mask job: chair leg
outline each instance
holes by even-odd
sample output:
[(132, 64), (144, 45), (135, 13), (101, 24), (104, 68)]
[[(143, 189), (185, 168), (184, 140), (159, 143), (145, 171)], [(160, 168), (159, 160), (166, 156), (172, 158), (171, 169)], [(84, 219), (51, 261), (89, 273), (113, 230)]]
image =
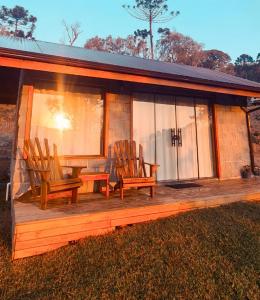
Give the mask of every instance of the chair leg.
[(122, 186), (120, 186), (120, 197), (122, 201), (124, 197), (124, 191)]
[(78, 188), (74, 189), (72, 191), (72, 203), (77, 203), (78, 201)]
[(155, 187), (153, 186), (150, 187), (150, 192), (151, 198), (153, 198), (155, 194)]
[(114, 187), (113, 191), (116, 192), (118, 188), (119, 190), (120, 188), (120, 184), (121, 183), (117, 182)]
[(47, 187), (47, 183), (43, 181), (41, 184), (41, 209), (43, 209), (43, 210), (47, 208), (48, 194)]
[(106, 183), (106, 198), (109, 199), (109, 187), (110, 189), (109, 184), (109, 180), (107, 180)]

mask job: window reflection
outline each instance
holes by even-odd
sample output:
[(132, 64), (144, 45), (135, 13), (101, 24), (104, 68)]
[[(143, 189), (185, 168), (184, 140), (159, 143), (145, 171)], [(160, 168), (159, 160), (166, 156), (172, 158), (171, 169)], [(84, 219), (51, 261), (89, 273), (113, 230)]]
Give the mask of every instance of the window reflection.
[(31, 125), (31, 138), (38, 137), (41, 139), (48, 138), (50, 144), (54, 143), (58, 145), (60, 153), (64, 155), (100, 155), (102, 152), (102, 133), (103, 125), (104, 103), (100, 90), (94, 89), (87, 89), (79, 93), (66, 91), (62, 93), (52, 90), (36, 89), (34, 92)]

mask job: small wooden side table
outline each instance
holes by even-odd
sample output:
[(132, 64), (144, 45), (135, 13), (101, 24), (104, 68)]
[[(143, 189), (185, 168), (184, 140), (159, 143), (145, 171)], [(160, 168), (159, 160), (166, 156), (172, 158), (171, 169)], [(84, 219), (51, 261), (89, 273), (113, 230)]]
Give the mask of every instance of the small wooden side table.
[[(80, 177), (82, 181), (105, 181), (106, 185), (106, 189), (105, 193), (107, 200), (109, 197), (109, 178), (110, 174), (105, 172), (83, 172), (78, 176)], [(100, 186), (100, 191), (102, 191), (102, 189)]]

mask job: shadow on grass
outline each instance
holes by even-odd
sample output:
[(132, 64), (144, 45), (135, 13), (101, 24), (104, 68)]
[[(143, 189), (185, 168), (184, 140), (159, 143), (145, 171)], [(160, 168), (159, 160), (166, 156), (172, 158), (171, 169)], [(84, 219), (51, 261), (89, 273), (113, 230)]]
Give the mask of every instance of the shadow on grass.
[[(134, 225), (104, 236), (87, 238), (75, 244), (40, 256), (23, 259), (11, 263), (9, 257), (0, 256), (0, 299), (176, 299), (259, 299), (260, 289), (259, 285), (260, 263), (259, 237), (260, 233), (260, 203), (236, 203), (216, 208), (199, 210), (143, 224)], [(4, 245), (10, 245), (10, 222), (8, 205), (3, 204), (3, 210), (6, 215), (5, 235)]]

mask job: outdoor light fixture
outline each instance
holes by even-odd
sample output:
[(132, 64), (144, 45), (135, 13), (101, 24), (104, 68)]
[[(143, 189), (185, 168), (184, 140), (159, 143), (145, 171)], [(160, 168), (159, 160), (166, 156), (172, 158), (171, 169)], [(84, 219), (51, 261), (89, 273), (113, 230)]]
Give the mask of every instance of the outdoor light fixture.
[(249, 98), (249, 103), (252, 105), (260, 105), (260, 98), (258, 97), (259, 98), (254, 97), (253, 98)]

